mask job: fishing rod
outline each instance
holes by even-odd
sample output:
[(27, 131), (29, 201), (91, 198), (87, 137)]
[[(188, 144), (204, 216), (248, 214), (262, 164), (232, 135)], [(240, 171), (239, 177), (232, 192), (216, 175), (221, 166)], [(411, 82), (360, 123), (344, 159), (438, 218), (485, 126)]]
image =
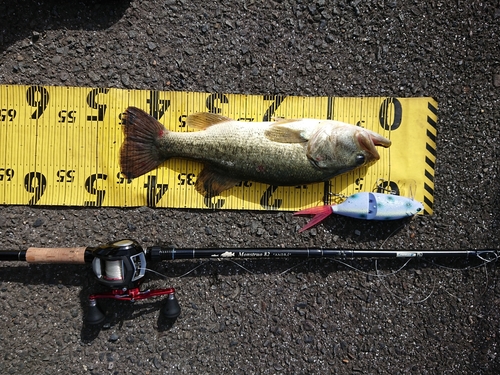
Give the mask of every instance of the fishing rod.
[(245, 249), (215, 248), (204, 248), (200, 249), (153, 246), (143, 249), (136, 240), (124, 239), (93, 247), (57, 248), (41, 248), (31, 247), (26, 250), (16, 251), (0, 251), (0, 261), (23, 261), (34, 264), (91, 264), (94, 273), (100, 283), (112, 289), (108, 292), (92, 294), (88, 297), (88, 310), (85, 320), (87, 324), (96, 325), (101, 323), (105, 320), (105, 316), (97, 306), (97, 299), (112, 299), (126, 301), (133, 301), (161, 296), (168, 296), (161, 314), (169, 319), (175, 319), (180, 315), (181, 309), (175, 295), (175, 288), (148, 290), (141, 290), (140, 285), (145, 275), (147, 262), (158, 262), (185, 259), (209, 258), (217, 259), (266, 258), (405, 258), (440, 258), (445, 257), (476, 258), (484, 260), (494, 260), (498, 256), (496, 250), (427, 250), (423, 251), (395, 250), (351, 250), (312, 248), (296, 248), (292, 249), (274, 248), (249, 248)]

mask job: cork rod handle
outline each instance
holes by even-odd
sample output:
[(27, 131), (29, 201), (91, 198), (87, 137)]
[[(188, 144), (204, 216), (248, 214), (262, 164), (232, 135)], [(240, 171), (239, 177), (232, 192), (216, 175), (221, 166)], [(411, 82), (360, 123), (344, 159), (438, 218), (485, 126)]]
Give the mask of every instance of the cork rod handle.
[(85, 253), (86, 247), (64, 248), (43, 248), (29, 247), (26, 252), (26, 261), (30, 263), (52, 263), (75, 264), (85, 264)]

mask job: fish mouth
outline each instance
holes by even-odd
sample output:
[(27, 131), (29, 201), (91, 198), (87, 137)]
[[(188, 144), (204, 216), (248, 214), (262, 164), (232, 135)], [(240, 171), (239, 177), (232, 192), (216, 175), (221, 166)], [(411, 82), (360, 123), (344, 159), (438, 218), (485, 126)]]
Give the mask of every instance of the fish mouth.
[(362, 132), (358, 132), (357, 137), (358, 142), (362, 149), (368, 152), (375, 160), (379, 160), (380, 156), (375, 146), (380, 146), (386, 148), (390, 147), (392, 143), (390, 140), (382, 136), (377, 133), (366, 130)]

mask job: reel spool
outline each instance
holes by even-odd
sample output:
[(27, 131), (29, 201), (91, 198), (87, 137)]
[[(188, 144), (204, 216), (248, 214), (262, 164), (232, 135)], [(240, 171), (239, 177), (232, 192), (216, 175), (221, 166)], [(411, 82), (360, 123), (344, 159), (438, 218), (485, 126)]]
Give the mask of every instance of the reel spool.
[(103, 245), (95, 248), (92, 252), (94, 258), (92, 262), (92, 268), (99, 282), (113, 289), (132, 288), (137, 287), (145, 274), (146, 264), (145, 254), (141, 246), (136, 242), (132, 240), (126, 239)]
[(126, 239), (107, 244), (94, 248), (88, 248), (93, 255), (92, 268), (94, 273), (100, 283), (112, 289), (111, 292), (89, 295), (89, 309), (85, 320), (89, 324), (99, 324), (104, 321), (105, 316), (97, 306), (96, 299), (114, 299), (132, 301), (164, 295), (168, 295), (167, 301), (162, 311), (165, 317), (171, 319), (177, 318), (180, 314), (180, 307), (176, 298), (174, 288), (141, 291), (139, 287), (146, 270), (146, 258), (145, 253), (141, 246), (133, 240)]

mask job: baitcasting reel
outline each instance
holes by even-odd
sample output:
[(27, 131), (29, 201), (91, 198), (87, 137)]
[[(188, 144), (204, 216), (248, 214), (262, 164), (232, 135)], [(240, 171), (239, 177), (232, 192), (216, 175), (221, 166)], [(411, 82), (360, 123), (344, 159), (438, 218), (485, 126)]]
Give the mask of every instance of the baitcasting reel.
[(137, 242), (127, 239), (105, 244), (94, 248), (88, 247), (85, 252), (90, 251), (93, 257), (92, 264), (92, 269), (100, 283), (112, 289), (110, 292), (89, 295), (89, 309), (85, 321), (89, 324), (99, 324), (104, 321), (105, 316), (97, 306), (97, 299), (112, 299), (128, 301), (132, 301), (165, 295), (169, 296), (166, 303), (161, 313), (167, 318), (174, 319), (180, 315), (180, 306), (175, 296), (175, 292), (174, 288), (150, 290), (141, 291), (139, 287), (145, 274), (146, 268), (146, 259), (145, 252)]

